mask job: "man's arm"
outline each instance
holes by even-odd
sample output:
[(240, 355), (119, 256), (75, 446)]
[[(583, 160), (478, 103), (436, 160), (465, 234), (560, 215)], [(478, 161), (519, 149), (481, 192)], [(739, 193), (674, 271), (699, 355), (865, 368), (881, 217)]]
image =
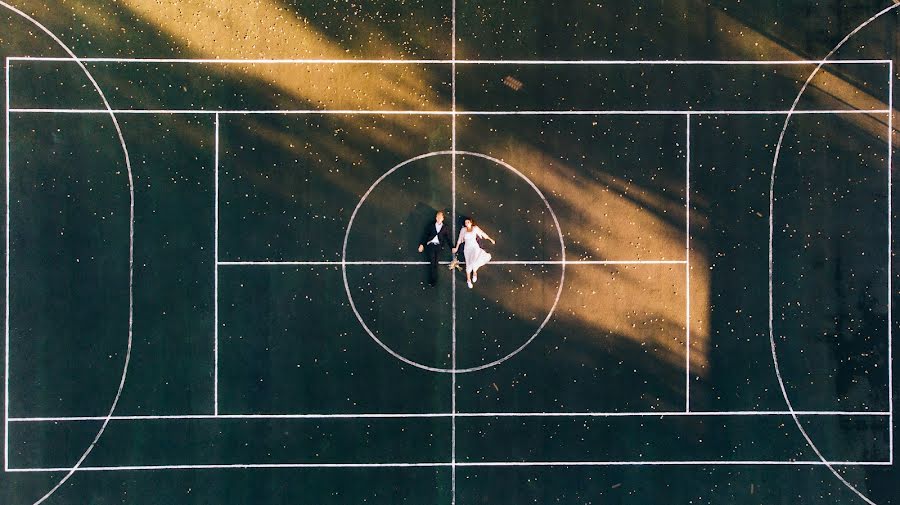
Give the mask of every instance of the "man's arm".
[(429, 240), (432, 237), (430, 236), (433, 231), (432, 225), (426, 225), (423, 229), (421, 238), (419, 244), (424, 246)]
[(450, 232), (450, 227), (445, 223), (441, 230), (440, 235), (440, 240), (445, 241), (447, 246), (452, 247), (452, 238)]
[(420, 253), (424, 251), (424, 247), (430, 237), (429, 236), (429, 228), (430, 227), (426, 226), (423, 231), (422, 237), (418, 246), (418, 252), (421, 252)]

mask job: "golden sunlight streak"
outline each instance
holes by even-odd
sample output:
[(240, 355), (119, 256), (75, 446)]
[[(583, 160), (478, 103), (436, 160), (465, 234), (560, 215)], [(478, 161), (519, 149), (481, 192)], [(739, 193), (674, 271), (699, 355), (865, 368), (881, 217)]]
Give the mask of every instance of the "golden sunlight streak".
[[(504, 146), (502, 150), (513, 154), (504, 160), (528, 173), (540, 173), (542, 190), (562, 199), (583, 217), (582, 224), (562, 223), (567, 246), (578, 244), (597, 252), (596, 257), (607, 260), (681, 260), (685, 258), (684, 201), (668, 200), (647, 192), (641, 192), (641, 198), (624, 198), (625, 181), (605, 174), (599, 182), (577, 177), (574, 169), (527, 145)], [(555, 317), (596, 329), (595, 335), (607, 334), (621, 336), (655, 352), (658, 357), (673, 367), (684, 367), (686, 356), (686, 277), (684, 264), (628, 266), (569, 266), (566, 271), (566, 285), (561, 304)], [(704, 376), (707, 370), (709, 297), (708, 261), (696, 250), (691, 257), (691, 369), (694, 374)], [(490, 297), (514, 314), (530, 314), (540, 311), (543, 301), (540, 297), (518, 297), (513, 301), (502, 293), (490, 293)], [(583, 306), (582, 299), (601, 290), (602, 306)], [(660, 216), (667, 214), (677, 218), (678, 225), (673, 225)], [(692, 214), (691, 218), (699, 225), (703, 218)], [(555, 286), (556, 281), (548, 277), (547, 283)], [(600, 239), (593, 228), (601, 228)]]
[[(273, 0), (260, 0), (253, 2), (212, 3), (199, 0), (189, 0), (181, 2), (167, 1), (125, 0), (127, 6), (175, 40), (183, 41), (195, 55), (206, 58), (253, 59), (346, 59), (348, 52), (312, 26), (308, 20), (299, 19), (290, 11)], [(420, 65), (383, 65), (373, 69), (371, 65), (279, 65), (261, 64), (224, 67), (234, 76), (254, 78), (275, 86), (283, 92), (302, 99), (314, 108), (350, 110), (383, 109), (402, 110), (448, 109), (449, 105), (441, 102), (427, 71)], [(396, 53), (385, 48), (385, 53)]]

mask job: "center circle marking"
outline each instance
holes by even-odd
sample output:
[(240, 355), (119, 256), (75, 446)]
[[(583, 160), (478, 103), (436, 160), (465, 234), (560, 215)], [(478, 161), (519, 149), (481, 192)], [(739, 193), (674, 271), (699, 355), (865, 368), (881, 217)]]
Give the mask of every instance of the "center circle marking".
[[(411, 366), (437, 373), (467, 373), (489, 368), (504, 362), (519, 353), (537, 337), (549, 321), (555, 311), (561, 296), (565, 279), (565, 243), (561, 228), (557, 217), (545, 196), (535, 184), (517, 169), (502, 160), (482, 153), (456, 150), (446, 150), (426, 153), (406, 160), (396, 165), (379, 177), (367, 190), (360, 199), (352, 213), (346, 229), (342, 248), (341, 267), (344, 286), (349, 304), (357, 320), (369, 336), (386, 351), (397, 359)], [(480, 158), (490, 161), (510, 171), (526, 182), (542, 200), (554, 222), (559, 240), (561, 267), (559, 285), (553, 303), (542, 322), (532, 335), (519, 347), (499, 359), (473, 367), (463, 368), (446, 368), (429, 366), (410, 359), (400, 354), (382, 341), (369, 327), (357, 308), (350, 288), (347, 273), (347, 248), (354, 221), (359, 210), (369, 196), (383, 180), (398, 170), (411, 163), (431, 157), (449, 155), (466, 156)], [(455, 307), (453, 317), (456, 318)], [(455, 333), (455, 327), (451, 330)]]

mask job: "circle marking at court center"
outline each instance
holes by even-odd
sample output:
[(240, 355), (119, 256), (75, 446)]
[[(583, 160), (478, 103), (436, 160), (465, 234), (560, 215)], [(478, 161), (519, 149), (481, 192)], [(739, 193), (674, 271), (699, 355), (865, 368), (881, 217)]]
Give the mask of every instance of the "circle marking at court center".
[[(346, 229), (342, 248), (341, 267), (344, 287), (351, 308), (356, 318), (368, 335), (379, 345), (398, 360), (418, 368), (439, 373), (466, 373), (482, 370), (501, 364), (522, 351), (526, 347), (538, 336), (554, 314), (563, 290), (565, 278), (565, 242), (558, 219), (546, 197), (534, 183), (517, 169), (505, 161), (482, 153), (458, 150), (445, 150), (426, 153), (406, 160), (394, 166), (379, 177), (362, 196), (353, 211)], [(557, 231), (561, 253), (559, 285), (552, 305), (544, 319), (532, 335), (520, 346), (499, 359), (476, 366), (465, 368), (446, 368), (429, 366), (415, 361), (403, 356), (379, 339), (369, 327), (357, 309), (349, 284), (347, 273), (347, 247), (353, 224), (359, 210), (369, 196), (383, 180), (398, 170), (413, 162), (432, 157), (446, 155), (469, 156), (485, 159), (501, 166), (512, 172), (524, 180), (541, 199), (550, 213)]]

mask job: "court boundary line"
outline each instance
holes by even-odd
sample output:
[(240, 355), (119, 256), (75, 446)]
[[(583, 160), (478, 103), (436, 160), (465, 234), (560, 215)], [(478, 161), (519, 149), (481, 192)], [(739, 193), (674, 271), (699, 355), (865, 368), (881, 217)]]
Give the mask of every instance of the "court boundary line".
[[(786, 115), (792, 114), (887, 114), (889, 151), (888, 158), (888, 234), (889, 238), (888, 245), (888, 282), (889, 288), (888, 305), (889, 323), (891, 318), (891, 310), (890, 290), (892, 282), (890, 268), (892, 263), (890, 256), (891, 246), (890, 242), (891, 232), (891, 197), (890, 193), (891, 177), (890, 169), (892, 161), (893, 112), (892, 107), (893, 83), (893, 60), (835, 60), (827, 62), (829, 65), (838, 63), (859, 64), (888, 63), (890, 68), (889, 99), (889, 108), (873, 110), (820, 110), (798, 111), (704, 111), (681, 110), (677, 111), (484, 111), (458, 112), (454, 110), (449, 113), (454, 119), (458, 115), (616, 115), (651, 115), (655, 114), (676, 115), (686, 115), (689, 123), (691, 115), (727, 115), (760, 114)], [(432, 62), (436, 63), (489, 64), (537, 64), (560, 65), (572, 64), (589, 65), (631, 64), (640, 65), (730, 65), (817, 64), (819, 60), (803, 61), (765, 61), (713, 60), (670, 60), (645, 61), (635, 60), (566, 61), (562, 60), (545, 61), (529, 60), (505, 60), (501, 61), (485, 60), (452, 61), (440, 60), (285, 60), (195, 60), (181, 59), (161, 60), (85, 58), (77, 60), (82, 62), (119, 60), (123, 62), (196, 63), (204, 62), (211, 63), (278, 63), (395, 63), (400, 64)], [(11, 420), (8, 415), (9, 361), (9, 298), (8, 294), (9, 276), (9, 181), (8, 175), (10, 162), (9, 158), (10, 142), (9, 119), (10, 113), (47, 112), (62, 112), (85, 113), (84, 109), (10, 109), (9, 104), (9, 84), (10, 61), (15, 60), (73, 62), (72, 58), (53, 58), (7, 57), (5, 67), (7, 100), (5, 108), (7, 126), (6, 137), (6, 148), (7, 192), (6, 196), (7, 216), (6, 239), (7, 243), (6, 260), (7, 264), (6, 277), (7, 292), (6, 301), (6, 356), (6, 364), (5, 387), (7, 391), (5, 398), (6, 409), (4, 452), (4, 471), (20, 471), (15, 469), (9, 469), (8, 460), (9, 456), (8, 427)], [(215, 114), (218, 129), (219, 114), (251, 114), (255, 113), (274, 114), (306, 113), (313, 114), (319, 113), (334, 114), (402, 114), (407, 113), (419, 115), (428, 114), (447, 115), (444, 111), (423, 112), (419, 111), (322, 111), (318, 110), (304, 111), (216, 111), (194, 110), (176, 111), (154, 110), (113, 110), (115, 114), (144, 113), (150, 114), (161, 113), (209, 114)], [(890, 440), (890, 462), (893, 462), (893, 408), (892, 357), (890, 353), (892, 342), (891, 325), (888, 324), (888, 342), (889, 350), (888, 363), (890, 410), (887, 414), (890, 419), (888, 428)], [(590, 262), (568, 261), (555, 264), (682, 264), (689, 265), (689, 257), (682, 261), (647, 262), (643, 261), (629, 262), (608, 262), (604, 261)], [(217, 273), (219, 265), (256, 264), (321, 264), (325, 263), (337, 265), (348, 264), (355, 264), (355, 262), (221, 262), (216, 259), (215, 268)], [(532, 466), (563, 464), (562, 465), (585, 464), (633, 464), (628, 462), (523, 462), (521, 465)], [(490, 465), (499, 466), (519, 465), (519, 463), (465, 463), (459, 462), (460, 466)], [(871, 464), (863, 462), (827, 462), (833, 465)], [(701, 464), (705, 462), (660, 462), (660, 464)], [(60, 468), (59, 471), (87, 471), (96, 466), (83, 469)], [(708, 464), (743, 464), (740, 462), (730, 462), (712, 461)], [(773, 462), (777, 464), (804, 464), (801, 462)], [(646, 415), (656, 416), (672, 414), (654, 412)], [(218, 221), (218, 194), (216, 194), (216, 217)], [(528, 262), (509, 262), (506, 264), (532, 264)], [(808, 414), (809, 415), (827, 415), (822, 411)], [(770, 462), (755, 462), (751, 461), (746, 464), (766, 464)], [(95, 112), (109, 114), (108, 110), (96, 110)], [(846, 415), (867, 415), (864, 413), (849, 413)], [(709, 413), (699, 412), (696, 415), (714, 415)], [(216, 174), (216, 189), (218, 192), (218, 174)], [(455, 471), (456, 462), (450, 462)], [(563, 415), (586, 415), (576, 413)], [(218, 238), (216, 238), (216, 250), (218, 247)], [(219, 154), (217, 144), (216, 157)], [(379, 262), (376, 264), (384, 264), (389, 262)], [(799, 415), (805, 415), (800, 412), (794, 412)], [(808, 464), (817, 464), (811, 460)], [(219, 375), (216, 371), (216, 382)], [(491, 416), (490, 412), (483, 416)], [(418, 261), (410, 264), (420, 264)], [(870, 415), (884, 415), (879, 413)], [(111, 417), (113, 421), (118, 417)], [(216, 285), (218, 280), (216, 273)], [(453, 416), (457, 415), (454, 411)]]
[[(457, 417), (468, 418), (491, 417), (497, 418), (516, 417), (570, 417), (574, 418), (583, 417), (613, 418), (624, 417), (694, 417), (791, 416), (790, 411), (692, 411), (598, 412), (465, 412), (405, 413), (287, 414), (197, 414), (171, 415), (123, 415), (113, 416), (110, 420), (119, 421), (183, 420), (258, 420), (299, 419), (368, 419), (391, 418), (405, 419), (422, 418), (444, 418)], [(805, 416), (878, 417), (890, 417), (890, 411), (796, 411), (797, 415)], [(106, 417), (90, 416), (66, 416), (62, 417), (24, 417), (8, 419), (13, 423), (76, 422), (102, 421)]]
[(10, 361), (9, 357), (10, 347), (10, 330), (9, 326), (10, 300), (9, 292), (10, 280), (10, 171), (11, 167), (10, 160), (11, 149), (10, 132), (10, 58), (6, 57), (4, 66), (5, 78), (5, 209), (5, 262), (4, 323), (5, 344), (4, 361), (4, 471), (9, 471), (9, 403)]
[(887, 178), (888, 182), (887, 201), (888, 208), (887, 213), (887, 263), (888, 291), (887, 295), (888, 325), (888, 401), (890, 414), (888, 431), (890, 455), (890, 463), (894, 462), (894, 437), (893, 364), (892, 333), (893, 322), (892, 303), (893, 290), (892, 283), (893, 272), (892, 267), (892, 172), (893, 166), (892, 162), (893, 156), (893, 106), (894, 68), (892, 59), (889, 64), (888, 107), (888, 129)]
[[(448, 59), (321, 59), (314, 58), (304, 59), (231, 59), (187, 58), (130, 58), (96, 57), (76, 58), (21, 56), (12, 56), (11, 61), (71, 62), (94, 63), (154, 63), (173, 64), (182, 63), (205, 64), (396, 64), (403, 65), (407, 64), (516, 65), (719, 65), (723, 66), (736, 65), (818, 65), (821, 60), (565, 60), (513, 59), (505, 60), (487, 59), (459, 60), (454, 58)], [(826, 65), (843, 64), (888, 64), (893, 60), (885, 59), (837, 59), (828, 61)]]
[[(116, 115), (143, 114), (202, 115), (206, 114), (229, 115), (400, 115), (423, 116), (505, 116), (512, 115), (535, 116), (656, 116), (707, 115), (711, 116), (726, 115), (790, 115), (790, 110), (772, 109), (745, 110), (741, 109), (676, 109), (672, 110), (650, 109), (593, 110), (589, 109), (563, 110), (478, 110), (464, 111), (442, 110), (399, 110), (333, 109), (154, 109), (112, 109)], [(84, 108), (11, 108), (10, 112), (18, 114), (101, 114), (109, 112), (102, 109)], [(805, 109), (792, 112), (796, 115), (808, 115), (821, 114), (826, 115), (849, 114), (867, 115), (890, 114), (890, 109)]]
[[(457, 0), (451, 0), (451, 112), (451, 211), (451, 247), (455, 247), (458, 239), (456, 232), (457, 210), (457, 105), (456, 93), (457, 89), (456, 60), (457, 19), (456, 12)], [(452, 269), (451, 282), (451, 408), (452, 413), (451, 422), (451, 505), (456, 505), (457, 470), (456, 451), (457, 436), (456, 432), (457, 394), (457, 280), (456, 271)], [(451, 253), (454, 260), (459, 258), (456, 253)]]
[[(164, 465), (82, 466), (73, 471), (78, 472), (152, 471), (173, 470), (245, 469), (272, 469), (297, 468), (318, 469), (341, 468), (391, 468), (442, 467), (446, 468), (459, 467), (591, 467), (614, 466), (826, 466), (823, 462), (816, 460), (779, 461), (775, 460), (702, 460), (690, 461), (668, 460), (626, 461), (511, 461), (459, 462), (453, 463), (439, 462), (410, 463), (406, 462), (386, 463), (280, 463)], [(72, 470), (64, 467), (43, 467), (39, 468), (12, 468), (7, 471), (13, 473), (38, 473), (67, 472)], [(833, 466), (891, 466), (888, 461), (837, 461), (828, 463)]]

